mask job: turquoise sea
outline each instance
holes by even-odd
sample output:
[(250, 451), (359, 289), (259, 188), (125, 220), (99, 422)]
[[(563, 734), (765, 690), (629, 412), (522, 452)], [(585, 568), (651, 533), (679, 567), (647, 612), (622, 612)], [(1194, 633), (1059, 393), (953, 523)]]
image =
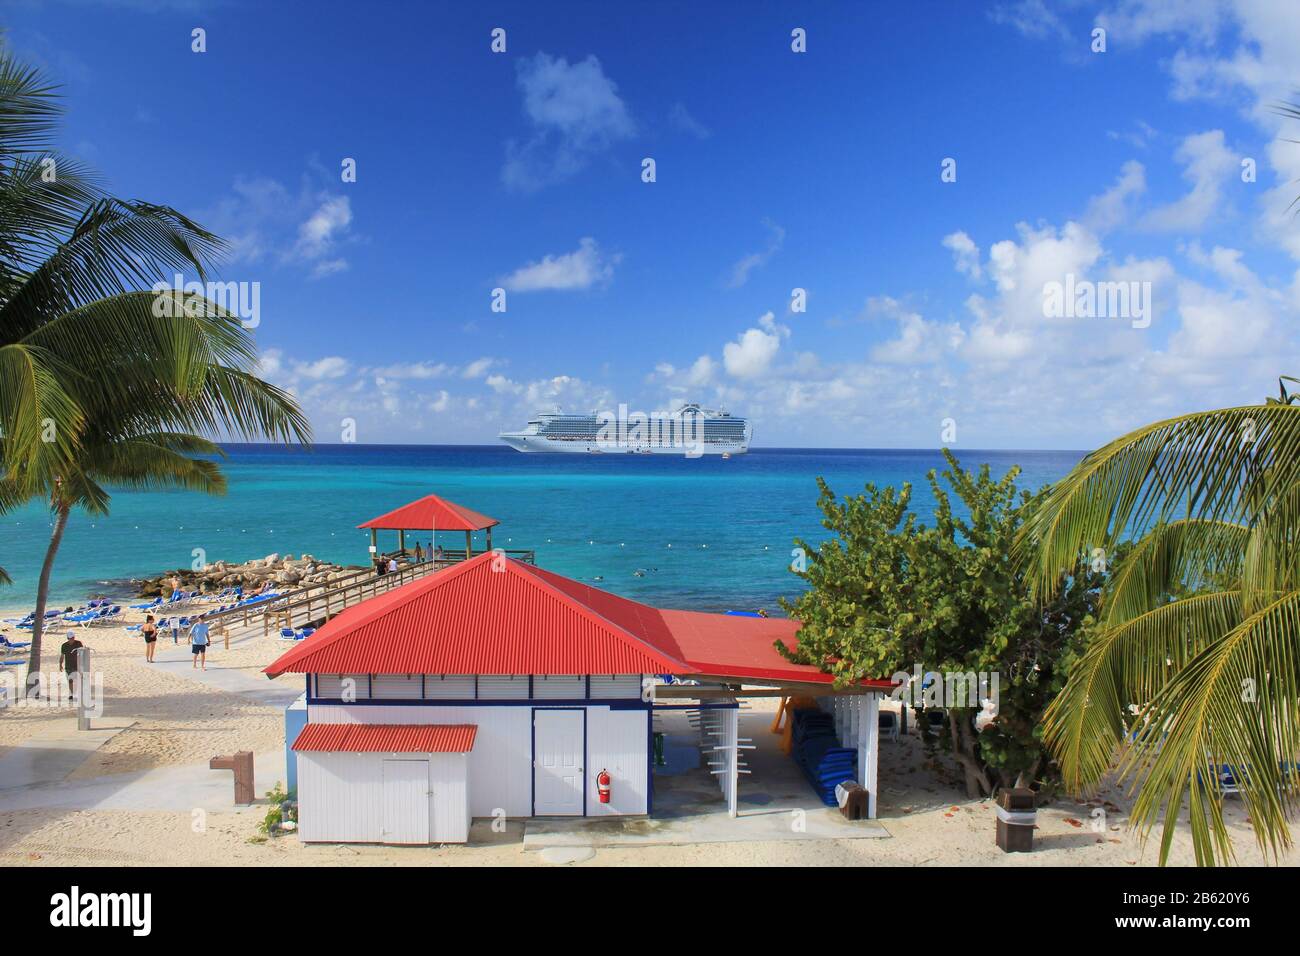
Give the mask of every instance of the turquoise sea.
[[(123, 580), (192, 564), (200, 547), (207, 560), (241, 561), (275, 552), (312, 555), (341, 563), (365, 563), (369, 536), (355, 525), (427, 493), (437, 494), (499, 519), (494, 545), (535, 550), (539, 565), (627, 596), (663, 606), (705, 610), (774, 608), (777, 596), (794, 594), (801, 584), (788, 570), (795, 536), (816, 542), (829, 535), (819, 524), (815, 478), (823, 475), (839, 495), (860, 493), (865, 483), (914, 486), (913, 508), (927, 520), (933, 507), (925, 473), (944, 464), (939, 450), (756, 449), (730, 460), (668, 456), (593, 456), (522, 454), (503, 446), (397, 446), (319, 445), (308, 451), (265, 445), (231, 445), (224, 465), (230, 490), (223, 498), (185, 492), (116, 492), (108, 519), (74, 513), (56, 562), (51, 600), (65, 605), (95, 593), (124, 593)], [(34, 505), (0, 517), (0, 561), (16, 582), (0, 591), (0, 608), (30, 608), (50, 529), (48, 511)], [(968, 468), (987, 461), (999, 476), (1013, 465), (1021, 465), (1020, 487), (1035, 488), (1063, 477), (1085, 453), (1064, 451), (986, 451), (953, 449)], [(396, 532), (381, 533), (381, 548), (395, 548)], [(448, 534), (445, 545), (463, 547), (463, 535)]]

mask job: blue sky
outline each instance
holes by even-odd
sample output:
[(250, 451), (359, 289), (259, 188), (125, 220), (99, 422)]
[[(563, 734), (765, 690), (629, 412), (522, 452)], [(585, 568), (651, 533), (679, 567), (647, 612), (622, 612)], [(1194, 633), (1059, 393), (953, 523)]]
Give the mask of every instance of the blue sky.
[[(697, 399), (752, 418), (758, 445), (925, 447), (939, 443), (945, 418), (955, 423), (957, 447), (1088, 448), (1149, 420), (1198, 408), (1258, 401), (1281, 373), (1298, 373), (1300, 224), (1285, 211), (1300, 178), (1300, 133), (1267, 109), (1300, 80), (1300, 15), (1288, 5), (1225, 0), (878, 4), (312, 3), (21, 0), (5, 5), (9, 43), (66, 86), (66, 150), (98, 166), (118, 195), (170, 203), (231, 241), (223, 279), (260, 283), (264, 374), (298, 394), (323, 441), (337, 441), (348, 418), (361, 442), (486, 442), (542, 407), (658, 409)], [(1141, 329), (1123, 317), (1044, 318), (1043, 285), (1069, 276), (1085, 281), (1151, 282), (1151, 324)], [(357, 181), (341, 181), (342, 159), (356, 159)], [(192, 53), (192, 29), (205, 29), (207, 52)], [(806, 53), (791, 51), (792, 29), (806, 30)], [(807, 290), (806, 312), (790, 310), (794, 288)], [(506, 289), (506, 312), (491, 311), (493, 288)], [(506, 30), (506, 53), (489, 49), (496, 27)], [(940, 180), (944, 159), (956, 159), (956, 182)], [(1105, 29), (1106, 51), (1091, 51), (1093, 28)], [(1242, 182), (1242, 159), (1255, 161), (1257, 181)], [(656, 182), (641, 181), (644, 158), (654, 158)]]

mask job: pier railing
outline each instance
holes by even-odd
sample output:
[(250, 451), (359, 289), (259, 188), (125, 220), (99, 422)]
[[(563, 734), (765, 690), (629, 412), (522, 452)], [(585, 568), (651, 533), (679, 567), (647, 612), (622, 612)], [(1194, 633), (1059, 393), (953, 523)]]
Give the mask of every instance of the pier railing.
[[(260, 624), (263, 636), (284, 628), (296, 628), (325, 621), (349, 607), (422, 578), (436, 571), (465, 561), (466, 551), (443, 549), (434, 560), (399, 565), (398, 570), (380, 575), (370, 568), (360, 569), (326, 582), (321, 582), (281, 594), (264, 602), (256, 602), (202, 615), (224, 639), (227, 645), (232, 637), (244, 637)], [(516, 559), (535, 565), (535, 552), (530, 550), (497, 549)], [(383, 557), (404, 558), (400, 551)]]

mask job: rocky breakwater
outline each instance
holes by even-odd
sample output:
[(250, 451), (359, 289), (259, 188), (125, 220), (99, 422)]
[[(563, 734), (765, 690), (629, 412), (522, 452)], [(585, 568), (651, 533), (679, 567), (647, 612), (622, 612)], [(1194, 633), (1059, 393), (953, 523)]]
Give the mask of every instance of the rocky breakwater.
[(204, 565), (200, 571), (187, 568), (168, 571), (158, 576), (135, 581), (141, 597), (168, 596), (172, 593), (174, 579), (179, 580), (181, 589), (187, 591), (198, 590), (204, 593), (216, 593), (239, 585), (248, 594), (266, 582), (279, 591), (330, 583), (361, 569), (361, 566), (343, 566), (316, 559), (308, 553), (296, 558), (291, 554), (270, 554), (265, 557), (241, 563), (217, 561)]

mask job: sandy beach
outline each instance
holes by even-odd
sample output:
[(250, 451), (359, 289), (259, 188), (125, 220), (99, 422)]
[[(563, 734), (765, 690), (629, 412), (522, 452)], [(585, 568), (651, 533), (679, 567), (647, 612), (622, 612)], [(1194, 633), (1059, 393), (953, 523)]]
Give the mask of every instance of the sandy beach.
[[(523, 850), (523, 823), (511, 821), (503, 833), (494, 833), (486, 821), (475, 822), (469, 845), (428, 848), (302, 844), (293, 834), (266, 840), (256, 828), (266, 805), (235, 809), (228, 775), (207, 770), (209, 757), (242, 749), (259, 755), (259, 790), (283, 770), (283, 705), (300, 691), (296, 679), (267, 680), (259, 671), (287, 647), (284, 641), (259, 635), (212, 648), (206, 675), (190, 668), (188, 647), (161, 640), (155, 664), (145, 662), (143, 639), (125, 626), (144, 619), (134, 612), (120, 626), (77, 629), (104, 680), (105, 710), (95, 726), (121, 727), (62, 778), (19, 790), (0, 779), (0, 862), (23, 865), (410, 865), (511, 866), (550, 865), (542, 853)], [(697, 845), (601, 847), (575, 865), (828, 865), (1154, 866), (1158, 845), (1143, 844), (1127, 824), (1128, 797), (1111, 787), (1085, 805), (1063, 798), (1041, 810), (1033, 854), (1004, 854), (994, 846), (992, 802), (966, 799), (954, 769), (941, 758), (928, 758), (918, 737), (911, 733), (898, 742), (881, 741), (879, 816), (889, 838), (718, 842)], [(74, 733), (75, 719), (65, 710), (10, 708), (0, 712), (0, 768), (21, 744)], [(1264, 864), (1242, 805), (1231, 797), (1225, 805), (1240, 865)], [(765, 700), (744, 717), (746, 733), (765, 738), (775, 701)], [(1178, 866), (1194, 862), (1185, 830), (1176, 838), (1171, 861)], [(67, 628), (59, 627), (47, 636), (47, 672)], [(1106, 810), (1104, 833), (1092, 820), (1097, 806)], [(202, 801), (183, 801), (198, 786), (203, 781)], [(1294, 851), (1280, 862), (1293, 866), (1300, 858)], [(10, 627), (11, 639), (24, 639)]]

